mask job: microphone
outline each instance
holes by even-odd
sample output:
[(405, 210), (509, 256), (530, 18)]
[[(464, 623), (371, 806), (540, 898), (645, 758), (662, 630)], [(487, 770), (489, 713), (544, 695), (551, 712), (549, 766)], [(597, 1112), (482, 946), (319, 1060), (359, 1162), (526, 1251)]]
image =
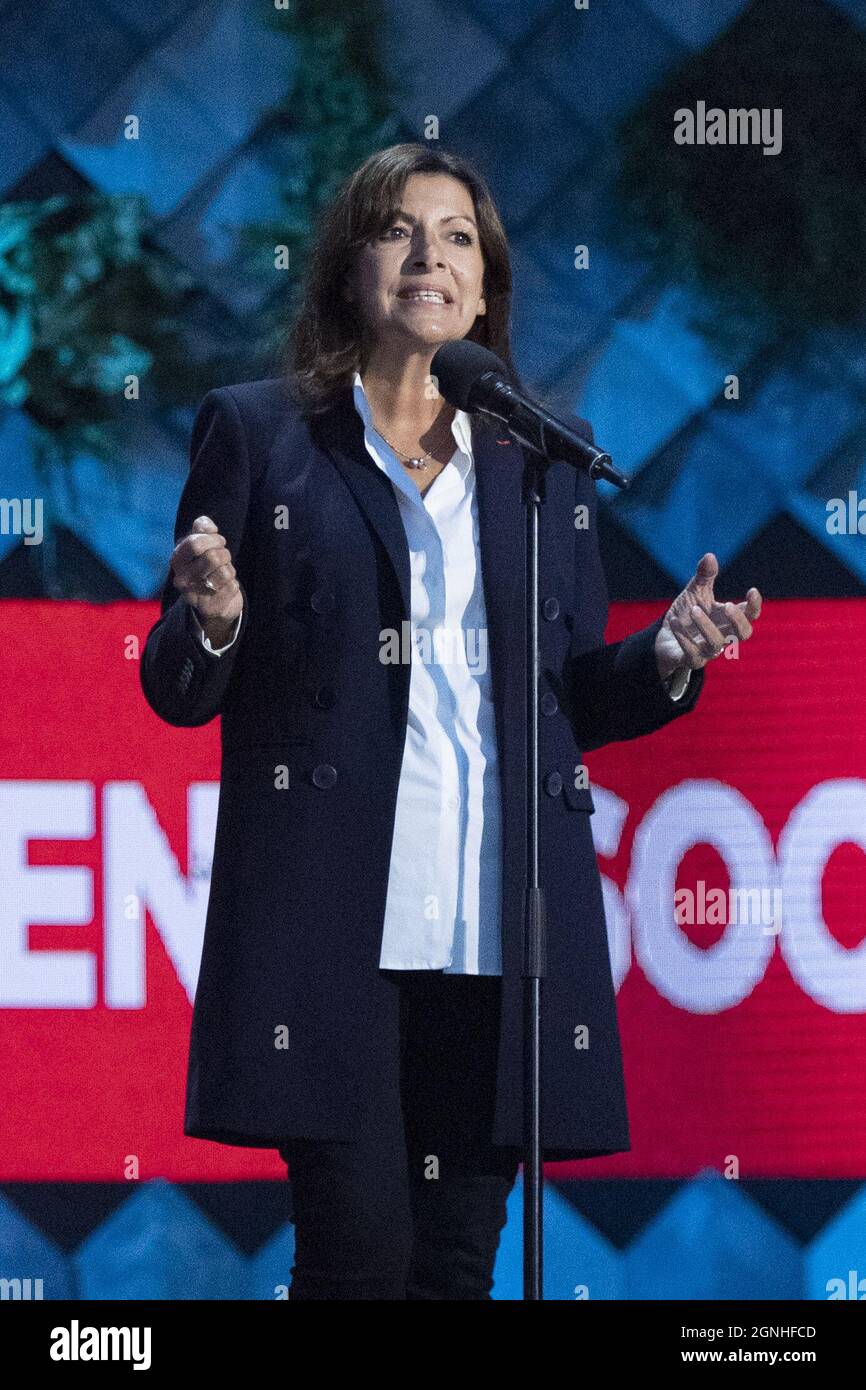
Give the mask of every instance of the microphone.
[(623, 489), (629, 487), (629, 480), (614, 468), (609, 454), (597, 448), (519, 391), (508, 368), (494, 353), (472, 340), (461, 339), (445, 342), (433, 355), (431, 371), (441, 395), (450, 403), (470, 413), (480, 413), (500, 421), (517, 441), (533, 449), (550, 461), (562, 461), (587, 472), (593, 479), (601, 477)]

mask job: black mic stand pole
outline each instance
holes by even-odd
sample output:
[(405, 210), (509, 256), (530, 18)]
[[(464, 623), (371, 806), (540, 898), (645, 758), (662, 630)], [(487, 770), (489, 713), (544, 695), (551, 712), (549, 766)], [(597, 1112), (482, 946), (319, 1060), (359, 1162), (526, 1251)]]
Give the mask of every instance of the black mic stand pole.
[[(523, 1213), (523, 1246), (524, 1300), (542, 1301), (543, 1203), (541, 1046), (542, 981), (546, 972), (546, 927), (543, 889), (539, 881), (539, 821), (538, 694), (540, 667), (539, 652), (539, 598), (538, 591), (540, 507), (545, 497), (545, 475), (551, 461), (544, 452), (543, 423), (537, 436), (543, 449), (534, 447), (526, 436), (530, 431), (516, 430), (513, 421), (507, 423), (524, 450), (523, 500), (526, 507), (526, 558), (525, 581), (526, 625), (526, 792), (527, 858), (524, 902), (523, 1007), (524, 1192)], [(609, 455), (600, 450), (589, 470), (591, 477), (605, 476), (622, 488), (629, 482), (613, 468)]]
[(525, 465), (522, 491), (526, 508), (526, 568), (525, 572), (527, 721), (526, 726), (526, 800), (527, 852), (524, 905), (523, 1010), (524, 1191), (523, 1196), (523, 1300), (543, 1301), (542, 1266), (542, 1234), (543, 1169), (542, 1158), (541, 1027), (542, 984), (546, 959), (544, 892), (539, 882), (538, 833), (539, 778), (538, 741), (539, 635), (538, 610), (539, 514), (544, 495), (544, 475), (549, 461), (531, 446), (524, 444)]

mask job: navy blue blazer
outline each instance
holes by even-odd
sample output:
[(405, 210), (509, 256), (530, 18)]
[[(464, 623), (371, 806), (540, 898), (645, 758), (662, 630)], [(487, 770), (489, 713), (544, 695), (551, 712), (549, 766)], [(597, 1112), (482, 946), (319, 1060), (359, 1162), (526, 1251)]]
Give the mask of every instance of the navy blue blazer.
[[(203, 650), (192, 612), (168, 577), (140, 665), (143, 692), (154, 712), (174, 726), (195, 727), (221, 716), (222, 770), (209, 902), (189, 1050), (184, 1134), (237, 1145), (276, 1148), (285, 1137), (351, 1138), (393, 1084), (399, 1034), (398, 991), (378, 968), (397, 792), (407, 720), (410, 667), (380, 662), (380, 631), (410, 621), (410, 570), (405, 532), (391, 484), (369, 456), (350, 387), (320, 416), (305, 415), (278, 378), (216, 389), (206, 394), (192, 428), (190, 473), (179, 504), (174, 540), (188, 533), (195, 517), (207, 513), (227, 539), (245, 598), (238, 639), (220, 659)], [(540, 867), (547, 907), (547, 972), (543, 988), (543, 1146), (546, 1160), (618, 1152), (630, 1147), (619, 1037), (599, 873), (591, 833), (592, 793), (573, 784), (586, 751), (650, 733), (693, 708), (704, 680), (699, 671), (682, 701), (672, 702), (659, 679), (652, 647), (661, 619), (617, 643), (604, 645), (608, 600), (597, 540), (595, 484), (585, 475), (557, 463), (548, 470), (540, 526), (540, 682), (549, 697), (540, 716)], [(502, 1003), (494, 1143), (522, 1144), (522, 927), (525, 854), (524, 513), (521, 497), (523, 450), (488, 422), (472, 418), (480, 546), (500, 763), (503, 824)], [(589, 1048), (575, 1048), (575, 1028), (589, 1027)], [(574, 526), (579, 506), (588, 508), (589, 526)]]

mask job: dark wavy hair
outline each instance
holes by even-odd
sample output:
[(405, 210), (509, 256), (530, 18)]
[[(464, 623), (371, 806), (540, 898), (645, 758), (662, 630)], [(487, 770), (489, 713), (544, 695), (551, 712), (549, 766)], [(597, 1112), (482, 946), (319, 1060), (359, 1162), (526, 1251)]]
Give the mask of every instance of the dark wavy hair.
[(485, 180), (468, 161), (457, 155), (417, 143), (401, 143), (373, 153), (347, 178), (319, 216), (302, 286), (300, 306), (278, 360), (292, 396), (311, 414), (326, 409), (336, 394), (350, 386), (354, 370), (363, 370), (367, 346), (366, 327), (355, 304), (346, 301), (341, 293), (347, 276), (353, 272), (360, 249), (392, 223), (410, 174), (421, 173), (447, 174), (465, 183), (472, 196), (484, 264), (483, 289), (487, 313), (478, 316), (466, 337), (485, 346), (503, 360), (519, 385), (519, 378), (512, 362), (509, 338), (512, 280), (506, 234)]

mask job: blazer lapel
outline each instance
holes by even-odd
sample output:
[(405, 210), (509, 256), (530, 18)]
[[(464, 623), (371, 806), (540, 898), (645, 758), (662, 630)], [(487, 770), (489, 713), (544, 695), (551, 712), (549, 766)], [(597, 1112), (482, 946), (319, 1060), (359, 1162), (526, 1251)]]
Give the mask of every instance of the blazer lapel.
[(364, 440), (364, 425), (355, 407), (352, 389), (347, 389), (337, 397), (329, 411), (317, 418), (311, 426), (355, 497), (365, 516), (380, 538), (392, 565), (397, 579), (403, 611), (401, 621), (409, 622), (411, 615), (410, 562), (404, 526), (391, 482), (369, 455)]
[(517, 654), (514, 647), (515, 629), (522, 635), (522, 615), (517, 612), (516, 600), (522, 593), (525, 545), (525, 516), (521, 502), (524, 459), (521, 447), (509, 439), (503, 439), (500, 427), (474, 416), (471, 424), (476, 482), (481, 563), (491, 650), (506, 660)]
[(475, 465), (481, 562), (488, 630), (488, 647), (504, 812), (504, 945), (506, 972), (515, 967), (511, 952), (514, 924), (509, 916), (513, 902), (519, 901), (524, 868), (521, 812), (515, 819), (514, 808), (521, 807), (526, 765), (525, 728), (526, 693), (525, 684), (526, 623), (524, 610), (525, 534), (525, 512), (522, 502), (524, 455), (521, 446), (512, 441), (502, 442), (504, 431), (494, 423), (475, 416), (472, 421), (473, 454)]

